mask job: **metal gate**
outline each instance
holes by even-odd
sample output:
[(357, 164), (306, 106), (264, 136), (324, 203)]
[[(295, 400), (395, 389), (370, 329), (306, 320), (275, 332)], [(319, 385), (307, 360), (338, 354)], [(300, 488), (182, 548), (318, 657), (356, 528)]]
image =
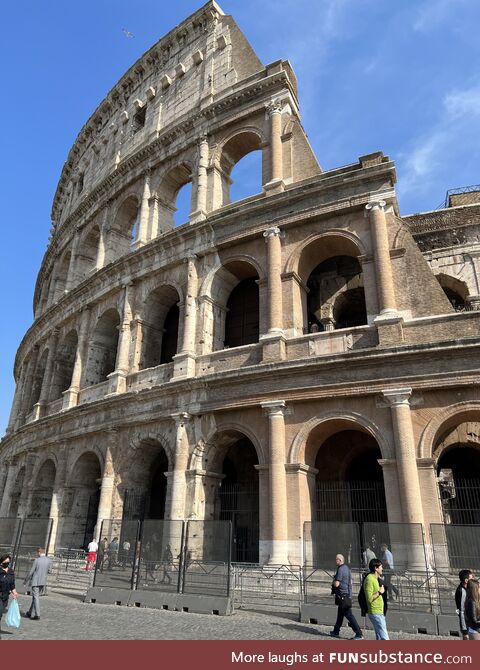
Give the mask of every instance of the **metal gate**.
[(443, 511), (444, 521), (446, 525), (480, 525), (480, 479), (476, 478), (468, 479), (455, 479), (450, 469), (442, 472), (450, 473), (439, 478), (439, 494)]
[(259, 544), (258, 487), (249, 482), (245, 484), (239, 483), (229, 484), (224, 482), (218, 491), (220, 514), (220, 521), (230, 521), (232, 525), (232, 562), (257, 563), (259, 559)]
[(387, 522), (387, 513), (384, 486), (382, 481), (316, 481), (316, 521), (347, 522), (363, 523), (368, 522)]

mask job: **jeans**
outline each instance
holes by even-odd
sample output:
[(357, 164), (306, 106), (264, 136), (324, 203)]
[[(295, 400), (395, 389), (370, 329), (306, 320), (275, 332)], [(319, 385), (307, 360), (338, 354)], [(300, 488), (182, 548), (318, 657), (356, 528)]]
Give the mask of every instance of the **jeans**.
[(382, 614), (368, 614), (369, 619), (373, 625), (377, 641), (378, 640), (389, 640), (388, 632), (387, 632), (385, 616)]
[(350, 607), (345, 608), (343, 604), (338, 604), (337, 619), (333, 630), (337, 634), (339, 634), (343, 622), (344, 616), (349, 622), (353, 630), (356, 635), (362, 635), (359, 625)]

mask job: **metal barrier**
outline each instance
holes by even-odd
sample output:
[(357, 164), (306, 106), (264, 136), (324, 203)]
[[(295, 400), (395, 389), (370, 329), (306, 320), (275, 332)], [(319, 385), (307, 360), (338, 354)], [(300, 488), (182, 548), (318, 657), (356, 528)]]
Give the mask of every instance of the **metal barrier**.
[(264, 608), (299, 609), (303, 599), (303, 572), (301, 566), (285, 565), (270, 565), (263, 566), (256, 564), (245, 564), (238, 563), (233, 566), (234, 608)]
[(436, 604), (441, 614), (451, 614), (454, 609), (454, 594), (459, 582), (458, 574), (461, 569), (469, 569), (476, 572), (480, 571), (480, 525), (461, 526), (437, 524), (432, 524), (430, 528), (431, 550), (435, 573), (433, 581), (436, 593)]
[(13, 561), (16, 578), (19, 582), (27, 577), (33, 561), (38, 556), (37, 551), (39, 547), (48, 548), (52, 526), (52, 519), (47, 518), (43, 519), (22, 519), (17, 543), (13, 555)]
[(184, 543), (184, 521), (156, 520), (152, 519), (143, 521), (141, 536), (139, 556), (135, 579), (136, 588), (147, 588), (151, 590), (157, 590), (173, 592), (180, 592), (181, 584), (183, 547)]
[(185, 538), (183, 560), (182, 593), (229, 596), (231, 589), (231, 540), (232, 526), (230, 521), (200, 521), (192, 520), (187, 522)]
[(426, 612), (433, 612), (436, 601), (433, 567), (429, 564), (424, 538), (423, 529), (420, 524), (393, 524), (372, 522), (360, 524), (351, 523), (315, 522), (305, 524), (304, 533), (304, 594), (305, 602), (311, 604), (332, 604), (331, 586), (336, 569), (335, 556), (339, 553), (344, 555), (345, 561), (351, 568), (353, 583), (353, 598), (355, 602), (364, 575), (367, 571), (370, 559), (375, 557), (381, 559), (384, 566), (384, 581), (387, 592), (388, 606), (391, 610), (414, 610)]
[(14, 556), (16, 545), (17, 547), (22, 524), (22, 519), (18, 518), (0, 518), (0, 553), (9, 553)]
[(135, 573), (140, 551), (140, 520), (103, 520), (101, 527), (99, 546), (95, 568), (94, 586), (130, 590), (136, 586)]

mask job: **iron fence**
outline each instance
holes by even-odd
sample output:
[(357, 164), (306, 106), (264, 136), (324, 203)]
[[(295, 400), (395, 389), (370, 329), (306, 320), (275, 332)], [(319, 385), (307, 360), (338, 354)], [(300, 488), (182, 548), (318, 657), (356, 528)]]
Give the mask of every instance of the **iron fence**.
[(164, 591), (179, 592), (181, 587), (181, 582), (184, 536), (184, 521), (156, 520), (152, 519), (144, 521), (142, 525), (139, 556), (136, 568), (135, 584), (140, 588), (145, 588)]
[(303, 572), (301, 566), (289, 565), (283, 565), (233, 564), (233, 574), (234, 608), (248, 608), (292, 610), (299, 609), (303, 600)]
[(33, 560), (38, 556), (37, 551), (40, 546), (47, 549), (49, 545), (52, 526), (52, 519), (48, 518), (40, 519), (22, 519), (17, 544), (15, 548), (13, 560), (15, 573), (18, 580), (25, 580), (30, 570)]
[(187, 522), (184, 547), (183, 564), (182, 591), (185, 593), (229, 596), (230, 592), (231, 564), (232, 526), (230, 521), (201, 521), (191, 520)]
[(362, 521), (377, 522), (385, 522), (387, 518), (386, 500), (383, 481), (316, 481), (316, 522), (358, 522)]

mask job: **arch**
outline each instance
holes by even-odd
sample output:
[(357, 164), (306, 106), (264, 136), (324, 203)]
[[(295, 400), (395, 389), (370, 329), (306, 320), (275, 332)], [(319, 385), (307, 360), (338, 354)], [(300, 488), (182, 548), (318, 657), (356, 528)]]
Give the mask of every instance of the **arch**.
[(265, 158), (263, 149), (265, 144), (261, 131), (255, 127), (250, 126), (238, 129), (227, 136), (219, 146), (212, 159), (212, 163), (217, 167), (220, 183), (217, 187), (218, 190), (216, 206), (220, 207), (231, 203), (231, 196), (230, 189), (232, 182), (231, 176), (233, 168), (247, 155), (255, 151), (262, 151), (262, 178), (257, 193), (261, 193), (263, 182), (267, 181), (264, 177), (265, 171)]
[(348, 231), (340, 229), (332, 229), (324, 233), (314, 233), (308, 236), (300, 243), (295, 248), (286, 262), (286, 273), (294, 272), (298, 274), (305, 283), (313, 269), (322, 261), (334, 255), (342, 255), (356, 257), (364, 255), (366, 251), (363, 243), (359, 237)]
[(84, 547), (92, 539), (97, 520), (103, 465), (103, 458), (99, 455), (98, 450), (89, 448), (85, 450), (77, 456), (72, 466), (62, 501), (63, 520), (60, 546), (73, 547)]
[(144, 307), (142, 317), (142, 354), (140, 364), (141, 369), (153, 367), (172, 360), (178, 349), (179, 327), (179, 310), (178, 305), (180, 298), (178, 291), (175, 287), (169, 284), (164, 284), (152, 290), (144, 302)]
[(130, 194), (125, 197), (117, 208), (112, 224), (109, 228), (108, 232), (107, 253), (107, 262), (111, 262), (124, 255), (130, 253), (132, 244), (135, 240), (135, 233), (138, 220), (140, 206), (139, 197), (135, 194)]
[(100, 228), (98, 224), (94, 224), (85, 230), (81, 238), (76, 259), (76, 272), (79, 282), (80, 282), (87, 278), (95, 270), (100, 239)]
[(10, 498), (10, 503), (9, 510), (7, 516), (12, 517), (16, 517), (18, 513), (19, 509), (19, 505), (22, 492), (24, 485), (26, 470), (25, 466), (23, 464), (18, 470), (12, 490)]
[(254, 432), (247, 426), (240, 423), (233, 422), (229, 422), (218, 426), (204, 439), (198, 441), (189, 457), (188, 469), (212, 470), (215, 471), (215, 456), (214, 451), (219, 447), (223, 447), (228, 446), (241, 437), (246, 437), (253, 445), (256, 451), (259, 465), (264, 465), (268, 463), (268, 458), (260, 442)]
[(231, 346), (237, 346), (258, 341), (260, 329), (260, 300), (258, 288), (259, 275), (254, 264), (241, 260), (228, 259), (215, 273), (212, 278), (211, 289), (211, 298), (214, 305), (207, 305), (213, 311), (211, 333), (211, 350), (215, 351), (224, 349), (228, 345), (226, 341), (226, 329), (229, 322), (228, 312), (229, 308), (229, 300), (237, 286), (243, 283), (238, 291), (240, 304), (236, 306), (235, 318), (240, 319), (244, 325), (243, 334), (243, 339), (234, 342)]
[(115, 370), (120, 320), (118, 311), (114, 308), (109, 308), (98, 319), (93, 334), (88, 353), (85, 380), (86, 385), (93, 385), (105, 381), (110, 373)]
[(32, 489), (32, 494), (30, 503), (30, 507), (28, 511), (27, 516), (31, 518), (44, 518), (50, 516), (50, 510), (56, 474), (56, 464), (50, 455), (43, 460), (33, 479), (34, 483)]
[(468, 286), (465, 282), (444, 273), (439, 273), (435, 276), (447, 297), (455, 310), (456, 311), (462, 311), (466, 309), (469, 292)]
[(304, 424), (295, 437), (290, 448), (288, 456), (288, 463), (294, 464), (301, 463), (309, 464), (306, 458), (306, 451), (307, 441), (309, 437), (316, 429), (320, 429), (324, 440), (341, 430), (356, 430), (370, 434), (375, 440), (379, 446), (381, 452), (382, 458), (390, 458), (392, 453), (392, 448), (384, 438), (380, 429), (373, 421), (356, 412), (339, 410), (341, 411), (330, 411), (322, 415), (313, 417)]
[(480, 416), (480, 401), (464, 401), (441, 409), (438, 414), (431, 418), (425, 427), (419, 440), (418, 453), (418, 458), (434, 458), (434, 446), (438, 441), (439, 437), (448, 430), (462, 423), (470, 421), (478, 421)]
[(55, 274), (54, 279), (55, 281), (53, 293), (53, 301), (56, 302), (60, 300), (64, 295), (67, 288), (67, 282), (71, 260), (71, 250), (67, 249), (60, 258), (55, 267)]
[(163, 519), (165, 515), (167, 487), (167, 480), (165, 473), (171, 469), (171, 455), (160, 440), (156, 437), (142, 437), (131, 443), (132, 449), (128, 463), (124, 463), (125, 470), (122, 474), (122, 486), (124, 495), (123, 502), (123, 519), (147, 518)]
[(49, 400), (52, 401), (62, 397), (62, 393), (70, 387), (78, 344), (78, 337), (76, 329), (72, 328), (64, 337), (63, 340), (57, 349), (55, 360), (55, 366), (53, 374)]
[[(158, 234), (161, 234), (174, 228), (175, 224), (174, 217), (176, 210), (176, 203), (179, 192), (183, 187), (192, 182), (193, 167), (188, 161), (183, 161), (169, 170), (162, 178), (157, 189), (158, 203)], [(190, 204), (190, 214), (193, 209), (194, 205), (192, 192)]]
[(43, 383), (49, 351), (48, 348), (45, 348), (40, 358), (38, 358), (32, 382), (32, 389), (30, 399), (30, 410), (39, 401)]

